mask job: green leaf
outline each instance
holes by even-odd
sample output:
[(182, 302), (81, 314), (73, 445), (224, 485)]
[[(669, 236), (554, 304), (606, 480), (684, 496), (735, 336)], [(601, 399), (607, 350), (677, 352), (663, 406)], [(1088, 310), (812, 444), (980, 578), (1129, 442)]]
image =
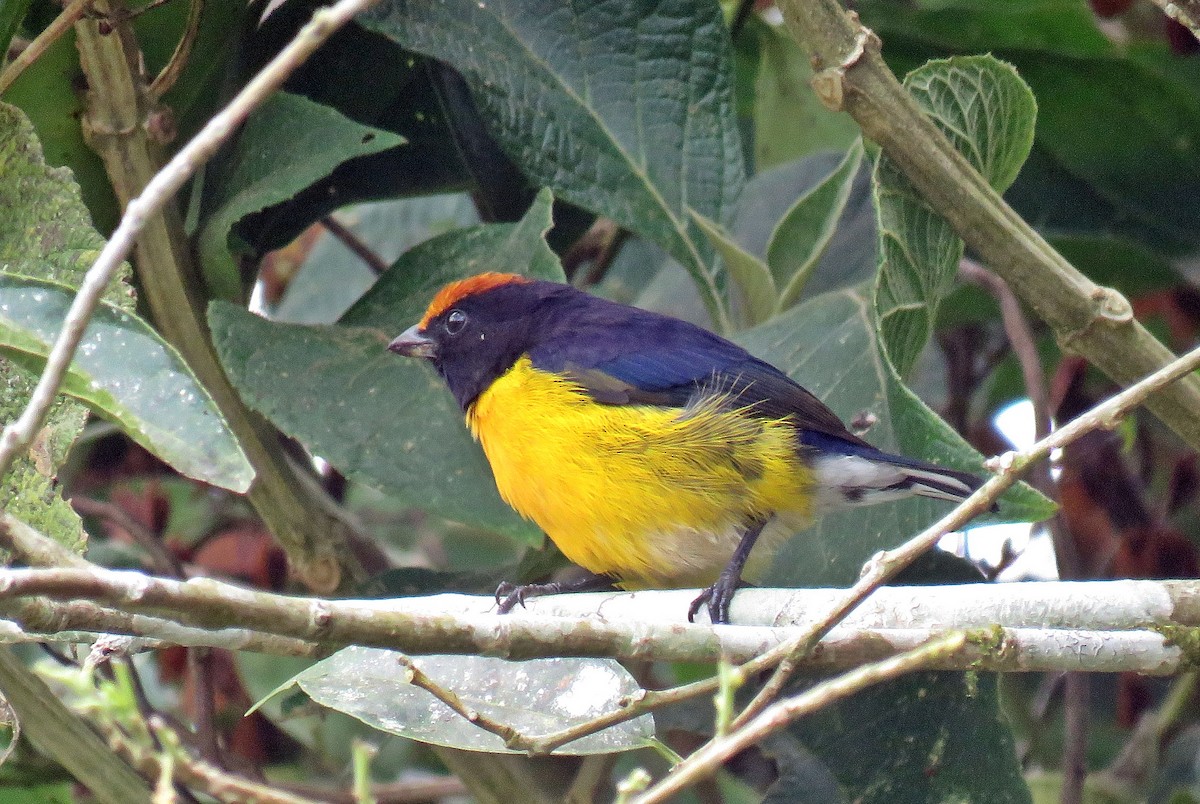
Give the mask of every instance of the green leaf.
[[(749, 182), (732, 229), (737, 241), (755, 255), (765, 255), (778, 223), (799, 198), (809, 195), (836, 170), (845, 154), (826, 151), (758, 174)], [(834, 228), (832, 237), (805, 287), (809, 295), (855, 286), (876, 276), (878, 266), (876, 213), (869, 171), (861, 170), (852, 182), (844, 211)]]
[[(26, 69), (4, 95), (4, 100), (21, 108), (30, 117), (37, 131), (49, 165), (69, 167), (81, 189), (83, 198), (99, 232), (114, 230), (121, 213), (100, 157), (84, 142), (81, 126), (85, 99), (76, 82), (80, 79), (79, 57), (74, 28), (70, 28)], [(242, 30), (242, 20), (250, 11), (244, 0), (206, 0), (192, 50), (204, 57), (188, 58), (178, 79), (162, 99), (162, 106), (170, 110), (170, 119), (178, 128), (177, 144), (186, 141), (219, 105), (228, 100), (228, 61), (238, 52), (237, 40), (230, 32)], [(188, 3), (164, 3), (151, 14), (137, 14), (132, 23), (148, 76), (156, 76), (167, 63), (183, 35), (188, 15)], [(0, 9), (13, 4), (5, 0)], [(30, 18), (37, 16), (38, 4)], [(52, 16), (42, 16), (46, 23)]]
[[(395, 261), (404, 251), (436, 235), (443, 234), (455, 228), (479, 223), (479, 217), (468, 195), (461, 193), (358, 205), (339, 211), (336, 216), (339, 222), (351, 229), (361, 242), (389, 264)], [(374, 284), (378, 276), (339, 240), (326, 232), (312, 248), (299, 271), (288, 283), (285, 295), (269, 312), (272, 319), (292, 323), (333, 323)]]
[(404, 143), (402, 136), (356, 123), (333, 110), (296, 95), (277, 93), (249, 118), (218, 178), (209, 171), (210, 190), (216, 195), (202, 224), (198, 244), (204, 277), (210, 292), (219, 298), (236, 299), (242, 296), (241, 281), (234, 255), (239, 249), (229, 242), (234, 225), (243, 218), (290, 197), (332, 172), (339, 164), (354, 156), (376, 153)]
[[(964, 244), (945, 221), (933, 211), (885, 153), (877, 161), (875, 181), (880, 228), (881, 262), (875, 297), (881, 340), (900, 376), (907, 375), (931, 335), (939, 304), (953, 286)], [(909, 74), (904, 84), (958, 149), (999, 192), (1013, 182), (1032, 144), (1037, 105), (1031, 92), (1011, 66), (984, 55), (931, 62)]]
[[(0, 180), (0, 207), (7, 212), (0, 216), (0, 264), (7, 269), (46, 276), (65, 283), (78, 283), (103, 245), (103, 239), (95, 232), (70, 171), (48, 167), (30, 121), (18, 108), (0, 102)], [(51, 409), (47, 421), (26, 454), (18, 456), (0, 488), (0, 507), (72, 550), (82, 552), (86, 543), (81, 521), (58, 491), (56, 474), (74, 440), (82, 430), (87, 410), (73, 401), (60, 396)], [(0, 421), (14, 422), (27, 406), (35, 381), (8, 359), (0, 358)], [(106, 298), (133, 308), (124, 279), (129, 273), (125, 269), (106, 291)]]
[(828, 177), (799, 198), (776, 225), (767, 248), (767, 263), (776, 284), (781, 290), (779, 304), (782, 309), (791, 308), (799, 299), (802, 291), (833, 238), (838, 223), (845, 209), (864, 154), (861, 140), (857, 140), (847, 151), (842, 161)]
[[(13, 37), (20, 30), (22, 22), (33, 0), (8, 0), (0, 5), (0, 53), (7, 53)], [(7, 66), (8, 59), (2, 60)]]
[(1144, 66), (1119, 58), (1095, 58), (1084, 61), (1035, 55), (1019, 61), (1019, 70), (1039, 99), (1038, 142), (1071, 175), (1083, 178), (1100, 197), (1116, 205), (1118, 212), (1195, 248), (1200, 242), (1200, 227), (1195, 226), (1194, 203), (1200, 192), (1200, 138), (1192, 134), (1200, 129), (1200, 92)]
[[(995, 674), (919, 673), (895, 680), (856, 695), (801, 720), (788, 730), (788, 737), (802, 742), (804, 748), (831, 770), (846, 801), (879, 804), (970, 801), (974, 804), (1026, 804), (1031, 800), (1017, 760), (1011, 732), (999, 710)], [(771, 789), (767, 802), (798, 801), (798, 797), (788, 798), (789, 790)]]
[(487, 270), (521, 273), (562, 281), (561, 267), (542, 237), (551, 224), (551, 197), (544, 190), (523, 221), (515, 224), (491, 224), (456, 230), (408, 251), (335, 326), (300, 326), (267, 321), (229, 304), (214, 304), (208, 312), (215, 342), (224, 367), (244, 399), (282, 429), (350, 477), (392, 494), (399, 502), (424, 509), (450, 519), (487, 528), (533, 544), (541, 542), (538, 530), (518, 517), (499, 497), (484, 455), (465, 427), (461, 411), (435, 372), (423, 361), (405, 359), (387, 352), (386, 344), (420, 317), (434, 293), (447, 282)]
[(1200, 242), (1200, 230), (1189, 211), (1200, 190), (1200, 139), (1189, 134), (1200, 129), (1200, 80), (1164, 43), (1135, 42), (1117, 48), (1099, 29), (1090, 8), (1073, 0), (1022, 0), (1010, 3), (978, 3), (971, 0), (949, 0), (915, 5), (871, 0), (857, 6), (866, 24), (886, 41), (889, 64), (900, 72), (949, 51), (990, 52), (1014, 64), (1039, 101), (1035, 150), (1007, 198), (1020, 214), (1046, 232), (1100, 235), (1119, 234), (1169, 251), (1193, 251)]
[(882, 34), (891, 47), (892, 36), (917, 40), (944, 51), (971, 52), (988, 52), (1004, 50), (1035, 52), (1044, 51), (1076, 56), (1098, 56), (1112, 53), (1115, 49), (1112, 43), (1097, 26), (1095, 16), (1087, 4), (1073, 0), (1008, 0), (1003, 3), (979, 3), (974, 0), (940, 0), (908, 4), (900, 4), (885, 0), (866, 0), (856, 6), (868, 26)]
[(728, 272), (741, 293), (749, 322), (753, 325), (764, 322), (773, 316), (777, 309), (777, 295), (774, 281), (766, 263), (740, 246), (721, 225), (693, 211), (693, 218), (721, 256)]
[(518, 0), (451, 0), (431, 5), (392, 0), (358, 18), (367, 27), (387, 35), (405, 47), (445, 61), (462, 73), (498, 141), (534, 183), (552, 188), (559, 197), (607, 217), (657, 243), (685, 266), (699, 287), (710, 315), (722, 330), (727, 328), (725, 292), (707, 244), (689, 219), (688, 208), (724, 224), (736, 205), (745, 178), (732, 89), (731, 63), (727, 33), (717, 3), (670, 0), (652, 5), (587, 2), (568, 4), (532, 4)]
[(831, 111), (820, 102), (811, 88), (812, 71), (808, 54), (783, 27), (767, 24), (755, 15), (748, 19), (740, 38), (757, 37), (760, 63), (754, 82), (753, 104), (754, 152), (756, 169), (761, 171), (825, 149), (846, 150), (859, 136), (859, 127), (849, 115)]
[[(208, 392), (201, 386), (177, 352), (139, 317), (103, 302), (92, 317), (61, 390), (117, 424), (137, 442), (187, 476), (239, 492), (247, 490), (255, 474)], [(58, 283), (0, 272), (0, 349), (8, 359), (35, 375), (40, 373), (76, 292)]]
[[(878, 448), (954, 468), (983, 474), (982, 457), (901, 383), (877, 344), (868, 288), (861, 287), (824, 294), (801, 304), (768, 323), (740, 335), (737, 340), (754, 354), (780, 368), (808, 388), (847, 422), (865, 413), (877, 420), (864, 437)], [(837, 586), (853, 583), (865, 561), (878, 551), (902, 543), (949, 510), (950, 504), (922, 498), (829, 514), (787, 542), (780, 550), (764, 582), (784, 586)], [(1021, 484), (1001, 497), (999, 521), (1038, 521), (1052, 514), (1054, 508), (1043, 496)]]
[[(438, 685), (457, 694), (465, 706), (513, 728), (526, 737), (539, 737), (592, 719), (619, 707), (622, 699), (641, 690), (631, 675), (616, 660), (565, 658), (538, 659), (518, 662), (483, 656), (432, 656), (413, 657), (412, 662)], [(299, 674), (294, 680), (307, 695), (322, 705), (354, 716), (378, 729), (420, 741), (467, 750), (511, 753), (500, 737), (477, 726), (425, 690), (409, 683), (394, 651), (351, 646)], [(628, 750), (647, 746), (654, 733), (652, 716), (645, 715), (571, 742), (556, 750), (554, 754), (581, 755)]]

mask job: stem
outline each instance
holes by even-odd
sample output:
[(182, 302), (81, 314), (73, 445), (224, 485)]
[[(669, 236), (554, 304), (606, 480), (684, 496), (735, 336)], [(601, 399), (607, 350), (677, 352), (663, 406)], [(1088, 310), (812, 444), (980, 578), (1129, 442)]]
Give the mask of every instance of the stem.
[[(815, 82), (826, 105), (846, 111), (858, 122), (865, 136), (880, 144), (935, 211), (942, 215), (983, 263), (997, 271), (1015, 292), (1053, 329), (1063, 347), (1078, 352), (1120, 384), (1129, 385), (1174, 359), (1169, 350), (1133, 318), (1131, 306), (1118, 292), (1097, 286), (1072, 266), (1006, 204), (930, 120), (882, 61), (879, 40), (835, 0), (781, 0), (779, 5), (789, 30), (810, 53), (817, 71)], [(1147, 407), (1192, 447), (1200, 450), (1200, 378), (1191, 378), (1148, 399)]]

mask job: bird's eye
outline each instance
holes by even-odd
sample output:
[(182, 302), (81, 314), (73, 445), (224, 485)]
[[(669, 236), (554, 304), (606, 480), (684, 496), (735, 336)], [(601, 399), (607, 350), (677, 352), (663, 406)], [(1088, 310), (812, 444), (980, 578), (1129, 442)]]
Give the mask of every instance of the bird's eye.
[(460, 310), (455, 309), (450, 311), (446, 318), (444, 326), (447, 333), (451, 335), (456, 335), (463, 329), (467, 322), (467, 315)]

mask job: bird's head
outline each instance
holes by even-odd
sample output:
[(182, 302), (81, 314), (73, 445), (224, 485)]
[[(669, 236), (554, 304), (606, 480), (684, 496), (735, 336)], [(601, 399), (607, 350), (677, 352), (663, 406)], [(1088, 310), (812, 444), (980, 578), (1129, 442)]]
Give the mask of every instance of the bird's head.
[(436, 294), (421, 319), (389, 344), (389, 350), (402, 355), (429, 359), (444, 378), (462, 408), (466, 410), (480, 393), (508, 369), (526, 352), (537, 329), (539, 308), (547, 297), (563, 286), (534, 280), (514, 274), (485, 273), (448, 284)]

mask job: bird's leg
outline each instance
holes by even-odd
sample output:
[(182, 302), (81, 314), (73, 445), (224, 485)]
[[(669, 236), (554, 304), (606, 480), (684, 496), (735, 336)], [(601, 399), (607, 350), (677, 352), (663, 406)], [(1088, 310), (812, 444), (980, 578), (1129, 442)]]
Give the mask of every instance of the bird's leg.
[(496, 590), (495, 597), (499, 614), (508, 613), (519, 604), (523, 607), (527, 598), (551, 594), (591, 591), (603, 591), (615, 589), (613, 579), (609, 576), (591, 573), (574, 581), (519, 585), (506, 582), (501, 583)]
[(707, 604), (711, 622), (715, 624), (729, 624), (729, 607), (736, 590), (741, 583), (741, 575), (746, 562), (757, 540), (770, 517), (751, 524), (742, 535), (741, 540), (715, 583), (706, 589), (694, 600), (689, 608), (688, 618), (691, 623), (700, 609)]

